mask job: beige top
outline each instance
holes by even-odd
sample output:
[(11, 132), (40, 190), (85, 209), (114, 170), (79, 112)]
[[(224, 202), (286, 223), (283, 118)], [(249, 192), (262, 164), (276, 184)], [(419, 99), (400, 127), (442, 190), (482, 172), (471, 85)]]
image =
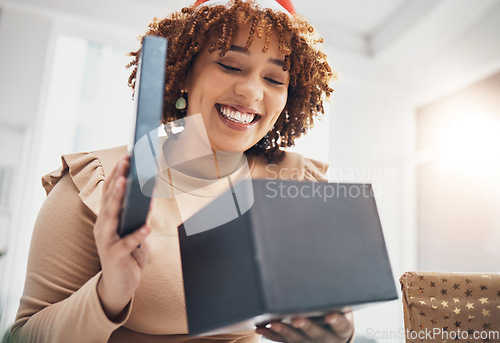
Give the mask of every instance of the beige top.
[[(176, 200), (172, 198), (154, 198), (151, 216), (151, 246), (150, 257), (139, 286), (127, 308), (126, 314), (120, 322), (110, 321), (102, 309), (97, 292), (97, 284), (101, 274), (99, 258), (93, 235), (93, 227), (99, 212), (104, 181), (120, 157), (126, 153), (125, 146), (91, 153), (76, 153), (62, 156), (62, 167), (42, 178), (42, 183), (48, 195), (40, 211), (34, 228), (30, 250), (24, 291), (15, 322), (11, 330), (12, 342), (132, 342), (207, 342), (214, 341), (246, 343), (259, 341), (259, 336), (254, 331), (195, 338), (188, 336), (180, 254), (177, 233), (177, 228), (182, 221)], [(248, 156), (248, 164), (252, 178), (274, 178), (319, 181), (326, 181), (325, 173), (328, 166), (295, 153), (287, 153), (285, 159), (276, 165), (269, 165), (263, 157)], [(227, 180), (204, 180), (177, 175), (180, 184), (195, 184), (196, 188), (182, 199), (183, 212), (194, 213), (225, 189)], [(167, 174), (163, 173), (158, 180), (159, 188), (169, 186)], [(241, 168), (233, 174), (241, 173)]]

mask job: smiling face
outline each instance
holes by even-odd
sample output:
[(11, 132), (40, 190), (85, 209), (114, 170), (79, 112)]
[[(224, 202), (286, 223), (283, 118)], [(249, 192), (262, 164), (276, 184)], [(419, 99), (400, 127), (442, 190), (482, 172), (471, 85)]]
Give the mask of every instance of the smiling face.
[(246, 43), (249, 32), (249, 27), (241, 27), (235, 36), (231, 49), (225, 56), (221, 57), (218, 51), (210, 53), (206, 47), (196, 58), (190, 71), (186, 84), (186, 90), (188, 94), (188, 102), (187, 115), (191, 115), (201, 113), (212, 149), (216, 151), (245, 151), (257, 143), (271, 129), (286, 105), (288, 92), (289, 76), (288, 71), (283, 71), (284, 55), (278, 51), (278, 38), (273, 34), (267, 52), (262, 52), (266, 39), (256, 37), (246, 53), (242, 48)]

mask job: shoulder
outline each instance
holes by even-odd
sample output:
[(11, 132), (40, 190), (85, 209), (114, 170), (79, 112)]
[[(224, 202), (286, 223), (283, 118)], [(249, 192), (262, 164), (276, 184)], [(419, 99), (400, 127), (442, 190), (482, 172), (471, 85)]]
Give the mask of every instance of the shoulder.
[(276, 163), (268, 163), (263, 155), (253, 156), (249, 156), (252, 160), (253, 167), (252, 171), (252, 175), (254, 178), (277, 179), (287, 179), (303, 181), (302, 180), (327, 182), (328, 180), (326, 175), (329, 165), (326, 163), (305, 157), (299, 153), (293, 152), (286, 152), (285, 157), (280, 161)]
[(51, 172), (46, 175), (42, 176), (42, 184), (47, 194), (48, 195), (64, 176), (66, 173), (78, 190), (78, 195), (82, 201), (93, 213), (97, 215), (100, 207), (100, 200), (102, 192), (102, 183), (118, 161), (127, 151), (125, 146), (121, 146), (113, 148), (90, 152), (82, 152), (62, 155), (61, 160), (62, 164), (58, 169)]

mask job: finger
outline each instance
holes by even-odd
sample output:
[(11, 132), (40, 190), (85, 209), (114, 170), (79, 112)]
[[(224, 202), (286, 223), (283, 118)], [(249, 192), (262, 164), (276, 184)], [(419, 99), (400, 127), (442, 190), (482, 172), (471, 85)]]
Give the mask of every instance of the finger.
[(112, 179), (109, 180), (109, 186), (106, 193), (104, 195), (105, 199), (110, 194), (112, 194), (113, 188), (120, 177), (122, 177), (126, 178), (127, 176), (128, 171), (129, 167), (129, 162), (124, 158), (118, 163), (116, 171)]
[(150, 235), (147, 235), (143, 242), (139, 246), (135, 248), (132, 254), (141, 269), (144, 269), (148, 261), (151, 242), (151, 238)]
[(344, 340), (344, 341), (351, 337), (354, 331), (353, 316), (351, 311), (344, 314), (336, 312), (337, 313), (331, 313), (326, 315), (325, 318), (326, 321), (331, 328), (335, 335)]
[(117, 228), (119, 223), (119, 217), (125, 192), (126, 178), (120, 175), (116, 181), (111, 194), (105, 200), (103, 204), (99, 215), (100, 223), (98, 230), (100, 230), (99, 235), (101, 235), (104, 240), (112, 243), (118, 240)]
[[(151, 218), (153, 207), (154, 197), (152, 196), (150, 200), (149, 208), (148, 211), (146, 219), (146, 223), (151, 223)], [(154, 193), (154, 190), (153, 191)]]
[(296, 329), (285, 324), (280, 322), (274, 322), (270, 324), (270, 329), (283, 337), (287, 343), (308, 343), (312, 341), (310, 340), (302, 334)]
[(121, 157), (118, 162), (114, 167), (110, 174), (106, 177), (106, 181), (104, 183), (103, 189), (103, 193), (106, 193), (115, 177), (118, 173), (118, 169), (120, 168), (122, 161), (128, 160), (128, 155), (125, 155)]
[(129, 255), (140, 245), (142, 244), (151, 231), (149, 225), (146, 224), (139, 229), (117, 241), (113, 247), (114, 253), (116, 254), (115, 256), (121, 257)]
[(114, 186), (113, 192), (104, 199), (97, 220), (96, 224), (94, 227), (94, 234), (98, 245), (102, 244), (109, 245), (118, 240), (119, 238), (116, 229), (119, 221), (118, 216), (121, 209), (121, 204), (125, 187), (125, 181), (124, 177), (121, 177)]
[(337, 337), (332, 331), (328, 330), (321, 326), (308, 319), (304, 318), (297, 318), (292, 321), (292, 325), (297, 328), (303, 331), (306, 336), (315, 342), (332, 342), (336, 341)]
[(285, 340), (282, 336), (271, 330), (264, 327), (260, 328), (258, 328), (254, 331), (257, 331), (255, 332), (263, 336), (269, 340), (279, 342), (285, 342)]

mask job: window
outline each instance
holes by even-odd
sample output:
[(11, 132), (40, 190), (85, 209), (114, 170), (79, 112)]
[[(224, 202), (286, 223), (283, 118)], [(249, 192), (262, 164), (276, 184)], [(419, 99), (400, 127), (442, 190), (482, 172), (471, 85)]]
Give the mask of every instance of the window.
[(92, 42), (82, 38), (67, 36), (60, 36), (57, 40), (45, 116), (41, 146), (41, 151), (45, 158), (40, 159), (42, 164), (41, 169), (47, 172), (59, 166), (61, 154), (79, 151), (87, 151), (128, 144), (132, 133), (133, 117), (133, 111), (132, 90), (128, 87), (127, 83), (130, 72), (125, 67), (132, 59), (126, 55), (128, 51), (106, 44)]

